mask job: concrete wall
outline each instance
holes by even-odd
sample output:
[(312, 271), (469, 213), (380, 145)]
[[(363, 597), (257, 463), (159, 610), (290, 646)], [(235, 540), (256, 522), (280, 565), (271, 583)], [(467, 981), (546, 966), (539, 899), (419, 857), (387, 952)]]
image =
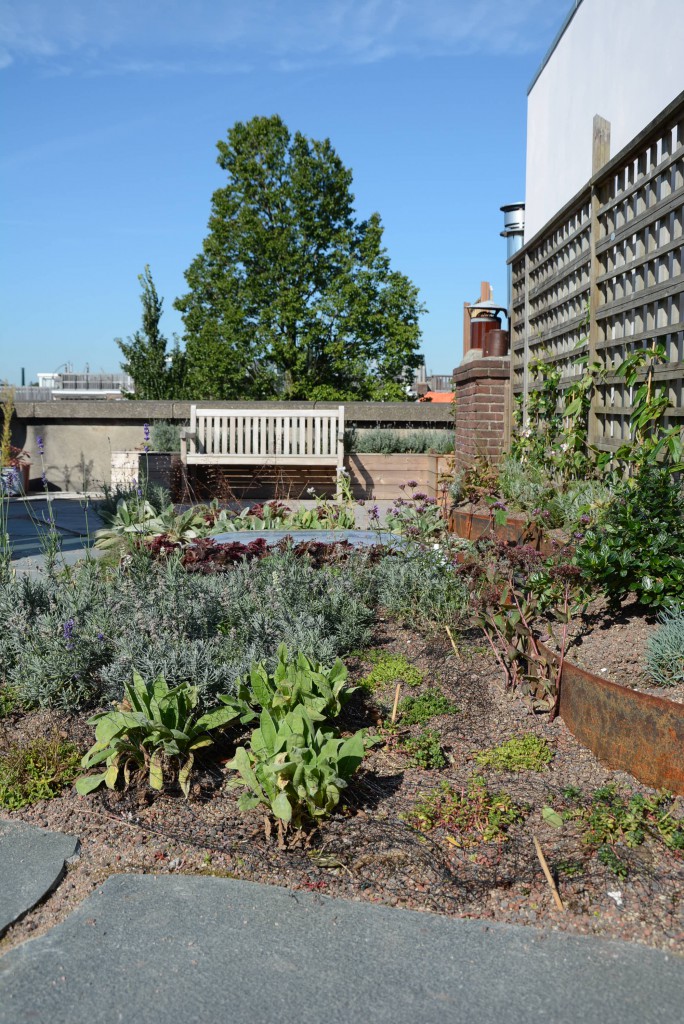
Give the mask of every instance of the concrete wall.
[[(43, 469), (38, 451), (37, 438), (42, 436), (46, 477), (51, 489), (69, 491), (97, 490), (111, 479), (111, 452), (143, 448), (143, 423), (158, 420), (188, 423), (190, 415), (190, 402), (97, 401), (76, 400), (50, 402), (18, 403), (12, 431), (12, 443), (27, 450), (31, 456), (31, 479), (34, 485), (39, 483)], [(378, 426), (406, 429), (445, 427), (449, 425), (452, 414), (449, 406), (427, 403), (356, 403), (345, 403), (345, 420), (347, 425), (365, 429)], [(213, 404), (217, 408), (336, 408), (336, 403), (277, 403), (235, 402)]]
[(529, 93), (528, 102), (525, 239), (529, 240), (582, 188), (592, 175), (592, 126), (595, 113), (611, 123), (611, 156), (615, 155), (684, 89), (684, 0), (583, 0)]

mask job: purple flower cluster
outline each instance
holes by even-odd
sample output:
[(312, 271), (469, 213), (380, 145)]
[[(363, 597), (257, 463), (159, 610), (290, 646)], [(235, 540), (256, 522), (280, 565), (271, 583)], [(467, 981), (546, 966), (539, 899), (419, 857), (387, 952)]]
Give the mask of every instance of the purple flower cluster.
[(380, 517), (380, 511), (377, 505), (375, 505), (368, 509), (368, 516), (369, 520), (377, 522)]
[(143, 425), (143, 429), (144, 443), (143, 449), (145, 453), (149, 452), (150, 433), (150, 429), (149, 425), (146, 421)]
[(42, 436), (37, 436), (36, 441), (37, 446), (39, 454), (42, 455), (44, 454), (44, 442)]
[(66, 649), (70, 651), (74, 649), (74, 640), (73, 636), (74, 632), (75, 622), (73, 618), (68, 618), (63, 626), (63, 638), (65, 642)]

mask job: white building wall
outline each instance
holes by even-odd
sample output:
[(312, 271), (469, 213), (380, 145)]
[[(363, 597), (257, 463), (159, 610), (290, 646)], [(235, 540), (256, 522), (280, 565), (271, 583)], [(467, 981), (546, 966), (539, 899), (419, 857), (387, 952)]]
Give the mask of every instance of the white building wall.
[(617, 153), (684, 89), (684, 0), (583, 0), (528, 95), (525, 240), (529, 240), (592, 176), (592, 126), (595, 113), (605, 118), (611, 123), (611, 157)]

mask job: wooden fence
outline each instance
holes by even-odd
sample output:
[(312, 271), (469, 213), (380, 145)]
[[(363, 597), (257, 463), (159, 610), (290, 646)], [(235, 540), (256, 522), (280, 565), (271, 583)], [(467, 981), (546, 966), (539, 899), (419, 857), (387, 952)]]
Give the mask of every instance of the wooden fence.
[(615, 448), (629, 437), (632, 390), (614, 372), (627, 354), (656, 342), (664, 345), (670, 361), (656, 369), (655, 380), (668, 389), (671, 406), (665, 423), (682, 423), (684, 416), (684, 263), (684, 91), (628, 146), (596, 172), (584, 188), (512, 258), (511, 383), (514, 396), (520, 396), (525, 410), (528, 392), (534, 387), (529, 360), (540, 357), (561, 366), (561, 388), (566, 387), (584, 371), (575, 362), (582, 353), (602, 362), (607, 376), (595, 394), (589, 419), (589, 441), (605, 451)]

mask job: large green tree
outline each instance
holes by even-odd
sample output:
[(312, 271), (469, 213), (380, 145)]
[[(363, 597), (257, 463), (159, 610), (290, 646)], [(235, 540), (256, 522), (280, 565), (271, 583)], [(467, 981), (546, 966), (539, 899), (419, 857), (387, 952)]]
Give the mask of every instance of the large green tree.
[(345, 167), (328, 140), (317, 141), (289, 131), (278, 115), (235, 124), (218, 144), (218, 163), (226, 175), (226, 184), (213, 194), (209, 231), (202, 249), (185, 274), (189, 291), (174, 302), (185, 322), (188, 392), (195, 399), (261, 397), (340, 399), (369, 398), (401, 399), (419, 363), (419, 315), (423, 310), (416, 288), (406, 276), (393, 269), (382, 243), (383, 230), (378, 213), (361, 222), (354, 217), (351, 171)]
[(142, 308), (142, 329), (137, 331), (125, 341), (119, 338), (115, 339), (124, 357), (120, 367), (133, 377), (136, 392), (129, 397), (140, 399), (171, 399), (183, 397), (185, 372), (185, 356), (176, 340), (171, 352), (167, 351), (168, 342), (160, 329), (163, 301), (158, 295), (148, 264), (138, 278), (142, 287), (141, 298)]

